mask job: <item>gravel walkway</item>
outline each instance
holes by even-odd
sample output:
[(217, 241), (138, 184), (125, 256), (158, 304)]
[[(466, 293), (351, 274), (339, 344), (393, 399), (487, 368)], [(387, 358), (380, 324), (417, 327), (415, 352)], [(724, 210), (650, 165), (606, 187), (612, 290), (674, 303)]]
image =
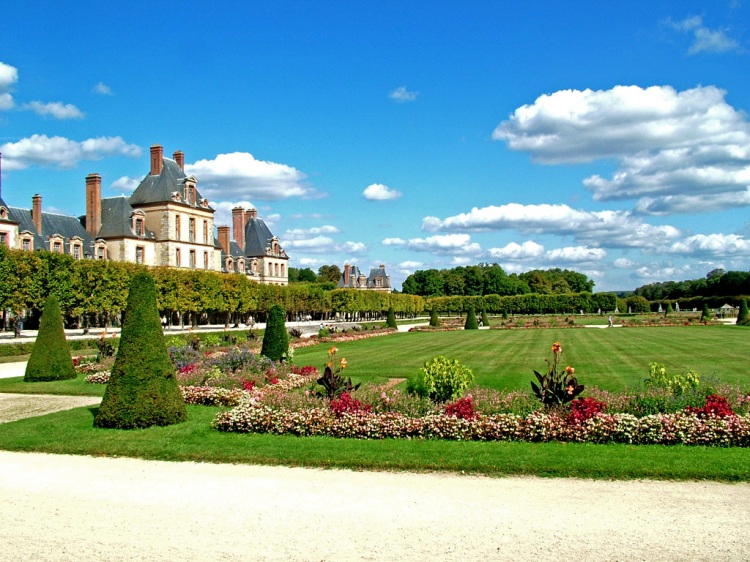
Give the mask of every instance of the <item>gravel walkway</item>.
[(570, 479), (506, 478), (499, 479), (437, 474), (378, 473), (257, 466), (200, 464), (0, 452), (0, 545), (0, 559), (17, 561), (234, 560), (425, 560), (747, 560), (750, 555), (750, 484), (591, 481)]

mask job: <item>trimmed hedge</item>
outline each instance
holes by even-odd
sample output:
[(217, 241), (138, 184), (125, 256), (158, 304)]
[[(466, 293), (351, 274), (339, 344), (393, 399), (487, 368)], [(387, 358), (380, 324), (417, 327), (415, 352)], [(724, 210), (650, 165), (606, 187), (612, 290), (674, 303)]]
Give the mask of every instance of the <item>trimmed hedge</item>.
[(737, 319), (736, 324), (741, 325), (750, 325), (750, 311), (748, 310), (747, 299), (742, 299), (739, 312)]
[(144, 271), (133, 276), (127, 302), (118, 352), (102, 402), (94, 420), (94, 426), (104, 428), (131, 429), (170, 425), (187, 420), (187, 412), (175, 374), (175, 369), (167, 351), (156, 303), (156, 290), (153, 278)]
[(267, 357), (273, 361), (279, 361), (287, 356), (289, 345), (289, 338), (285, 325), (286, 311), (279, 305), (273, 305), (269, 311), (268, 315), (268, 319), (261, 349), (261, 355)]
[(466, 330), (478, 330), (478, 323), (475, 312), (474, 307), (470, 306), (467, 313), (467, 316), (464, 328)]
[(395, 312), (393, 306), (388, 309), (387, 317), (386, 326), (392, 328), (397, 328), (398, 326), (395, 317)]
[(40, 328), (27, 365), (24, 378), (24, 382), (37, 382), (73, 379), (77, 376), (66, 340), (60, 308), (56, 297), (53, 293), (46, 299), (40, 323)]

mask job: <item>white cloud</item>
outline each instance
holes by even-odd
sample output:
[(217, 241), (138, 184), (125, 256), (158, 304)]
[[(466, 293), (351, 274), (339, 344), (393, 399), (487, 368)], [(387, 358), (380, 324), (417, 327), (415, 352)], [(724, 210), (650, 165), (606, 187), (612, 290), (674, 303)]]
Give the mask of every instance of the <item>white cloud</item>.
[(110, 188), (114, 190), (119, 191), (126, 193), (130, 193), (134, 191), (140, 183), (140, 179), (127, 176), (122, 176), (113, 182)]
[(0, 151), (3, 155), (3, 164), (10, 170), (24, 169), (30, 166), (47, 166), (68, 169), (75, 167), (80, 161), (97, 161), (107, 157), (115, 156), (140, 157), (141, 151), (138, 146), (126, 143), (121, 137), (100, 137), (88, 139), (80, 142), (57, 136), (51, 138), (44, 135), (33, 135), (17, 142), (0, 145)]
[(307, 267), (314, 268), (318, 266), (326, 264), (326, 261), (322, 259), (312, 258), (299, 258), (298, 263), (302, 266)]
[(0, 111), (8, 110), (13, 108), (15, 104), (13, 100), (12, 95), (8, 93), (0, 93)]
[(627, 211), (607, 211), (593, 212), (573, 209), (563, 204), (524, 205), (512, 203), (506, 205), (474, 208), (468, 213), (464, 213), (441, 220), (436, 217), (424, 217), (422, 225), (423, 230), (434, 232), (441, 231), (483, 231), (516, 229), (523, 233), (568, 235), (586, 245), (597, 247), (622, 248), (630, 247), (653, 248), (670, 243), (680, 236), (680, 231), (672, 226), (658, 226), (647, 224)]
[(598, 248), (591, 248), (583, 246), (577, 246), (575, 247), (569, 247), (559, 248), (551, 250), (546, 253), (546, 258), (549, 262), (569, 264), (576, 263), (583, 263), (596, 262), (607, 257), (607, 253), (604, 249)]
[(387, 186), (382, 184), (375, 183), (370, 185), (362, 192), (365, 199), (373, 201), (379, 201), (396, 199), (402, 196), (402, 193)]
[(719, 233), (706, 235), (699, 234), (688, 237), (681, 241), (676, 242), (670, 247), (669, 252), (686, 256), (708, 258), (742, 256), (750, 256), (750, 240), (745, 239), (741, 236), (734, 234), (727, 235)]
[(512, 242), (501, 248), (491, 248), (487, 251), (492, 258), (504, 260), (522, 260), (532, 258), (537, 258), (543, 255), (545, 247), (532, 241), (526, 241), (521, 244)]
[(724, 91), (712, 86), (700, 87), (679, 92), (668, 86), (641, 88), (637, 86), (617, 86), (607, 91), (567, 90), (541, 96), (532, 104), (520, 107), (494, 130), (493, 139), (506, 141), (510, 149), (528, 152), (534, 160), (544, 163), (581, 163), (614, 157), (619, 166), (610, 179), (595, 175), (584, 180), (584, 185), (593, 192), (595, 200), (642, 199), (637, 206), (640, 212), (664, 213), (703, 210), (690, 207), (689, 198), (701, 198), (710, 201), (709, 209), (724, 209), (748, 204), (747, 190), (750, 185), (750, 125), (745, 114), (726, 103)]
[(398, 264), (398, 267), (402, 269), (402, 270), (406, 270), (410, 271), (423, 266), (423, 263), (418, 261), (403, 261)]
[(624, 258), (615, 259), (613, 263), (614, 267), (621, 269), (632, 269), (638, 264), (630, 259)]
[(438, 254), (446, 254), (477, 255), (481, 253), (481, 246), (477, 243), (471, 242), (469, 234), (446, 234), (432, 236), (425, 238), (414, 238), (406, 240), (399, 238), (387, 238), (382, 241), (383, 245), (399, 246), (403, 246), (410, 250), (415, 251), (431, 252)]
[(111, 88), (102, 82), (98, 82), (93, 88), (93, 92), (97, 94), (104, 95), (113, 95)]
[(348, 241), (344, 243), (343, 250), (355, 254), (361, 254), (366, 252), (367, 248), (365, 244), (361, 242)]
[(189, 175), (195, 175), (199, 180), (199, 189), (209, 197), (227, 197), (248, 198), (260, 200), (277, 200), (293, 197), (313, 196), (315, 191), (305, 183), (306, 175), (293, 167), (282, 164), (254, 159), (252, 154), (244, 152), (237, 152), (226, 154), (219, 154), (212, 160), (200, 160), (192, 164), (185, 164), (185, 172)]
[(18, 80), (18, 72), (16, 68), (10, 65), (0, 62), (0, 110), (8, 110), (14, 107), (15, 104), (12, 95), (8, 92), (15, 84)]
[(419, 94), (419, 92), (413, 91), (408, 91), (405, 86), (400, 86), (389, 93), (389, 98), (399, 103), (404, 103), (411, 102), (415, 101)]
[(337, 227), (330, 225), (325, 225), (320, 227), (315, 227), (307, 229), (290, 229), (285, 232), (283, 236), (284, 240), (300, 240), (310, 238), (308, 237), (324, 234), (336, 234), (340, 232)]
[(360, 242), (355, 242), (349, 241), (342, 243), (337, 243), (333, 238), (326, 236), (318, 235), (311, 238), (292, 240), (283, 239), (280, 244), (287, 250), (293, 249), (306, 252), (315, 253), (339, 253), (346, 252), (356, 254), (361, 254), (367, 251), (366, 245)]
[(33, 101), (22, 105), (23, 109), (30, 110), (42, 116), (50, 116), (56, 119), (62, 120), (69, 119), (80, 119), (85, 116), (77, 107), (72, 104), (64, 104), (61, 102), (53, 102), (45, 103), (38, 101)]
[(693, 37), (693, 41), (687, 52), (692, 55), (703, 52), (712, 53), (739, 52), (743, 51), (738, 41), (730, 37), (722, 30), (713, 30), (703, 25), (701, 16), (693, 16), (677, 22), (669, 20), (666, 23), (675, 30), (687, 33), (692, 33)]

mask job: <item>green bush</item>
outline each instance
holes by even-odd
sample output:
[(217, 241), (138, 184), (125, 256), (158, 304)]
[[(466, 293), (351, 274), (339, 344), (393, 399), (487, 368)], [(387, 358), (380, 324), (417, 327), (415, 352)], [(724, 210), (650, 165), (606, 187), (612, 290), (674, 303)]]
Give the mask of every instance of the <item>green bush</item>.
[(460, 364), (458, 360), (450, 360), (443, 356), (438, 356), (424, 363), (417, 375), (409, 379), (407, 389), (410, 393), (416, 394), (422, 397), (427, 397), (436, 402), (443, 402), (452, 401), (460, 397), (475, 378), (471, 369)]
[(438, 315), (436, 307), (433, 307), (431, 311), (429, 326), (436, 327), (440, 325), (440, 321)]
[(474, 308), (473, 306), (469, 306), (466, 320), (464, 328), (466, 330), (474, 330), (478, 329), (478, 324)]
[(750, 325), (750, 311), (748, 311), (747, 299), (742, 299), (739, 312), (736, 323), (739, 325)]
[(701, 322), (708, 322), (711, 318), (711, 314), (709, 310), (708, 305), (709, 304), (705, 303), (704, 302), (703, 309), (701, 316)]
[(103, 399), (94, 420), (95, 427), (125, 429), (144, 428), (156, 425), (166, 426), (187, 420), (187, 412), (175, 374), (175, 369), (168, 354), (156, 304), (156, 290), (153, 278), (147, 272), (139, 272), (132, 279), (123, 321), (120, 343), (115, 361)]
[(66, 340), (63, 323), (58, 301), (54, 295), (50, 295), (46, 300), (40, 322), (40, 328), (27, 365), (24, 378), (24, 382), (34, 382), (76, 379), (76, 374)]
[(481, 314), (481, 318), (482, 324), (485, 327), (489, 327), (490, 325), (489, 317), (485, 309), (483, 309)]
[(268, 315), (267, 323), (262, 344), (261, 355), (265, 356), (274, 361), (280, 361), (286, 358), (289, 346), (289, 339), (285, 324), (286, 312), (280, 305), (273, 305), (270, 309)]
[(386, 326), (390, 328), (397, 328), (397, 323), (395, 317), (395, 312), (393, 306), (388, 309), (387, 317)]
[(646, 387), (663, 388), (676, 395), (685, 393), (696, 389), (700, 384), (700, 374), (691, 370), (684, 374), (668, 375), (664, 364), (653, 362), (649, 366), (649, 377), (644, 380)]

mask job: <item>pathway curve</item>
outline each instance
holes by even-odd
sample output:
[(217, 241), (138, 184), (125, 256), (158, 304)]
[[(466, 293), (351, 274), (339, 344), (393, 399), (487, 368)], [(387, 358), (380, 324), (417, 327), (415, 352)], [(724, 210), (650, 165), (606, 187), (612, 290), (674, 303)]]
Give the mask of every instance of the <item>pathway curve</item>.
[(0, 452), (0, 520), (7, 522), (0, 527), (0, 559), (21, 561), (94, 560), (314, 560), (337, 561), (374, 560), (436, 561), (447, 560), (746, 560), (750, 549), (750, 484), (594, 481), (570, 479), (492, 478), (437, 474), (381, 473), (238, 465), (222, 465)]

